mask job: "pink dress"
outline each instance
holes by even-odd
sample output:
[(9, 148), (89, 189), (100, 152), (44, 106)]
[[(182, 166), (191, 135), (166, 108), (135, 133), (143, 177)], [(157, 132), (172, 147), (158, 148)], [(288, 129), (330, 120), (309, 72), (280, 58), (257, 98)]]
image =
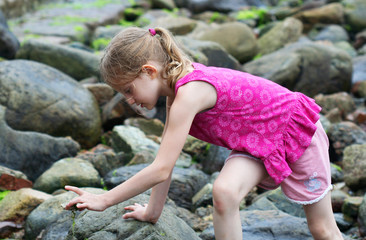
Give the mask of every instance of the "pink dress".
[(289, 164), (295, 162), (304, 152), (310, 144), (317, 127), (315, 125), (319, 118), (320, 107), (310, 98), (301, 93), (291, 91), (271, 81), (242, 72), (224, 68), (208, 67), (197, 63), (193, 63), (195, 70), (177, 81), (175, 88), (176, 93), (182, 85), (192, 81), (205, 81), (214, 86), (217, 92), (217, 103), (212, 109), (196, 115), (190, 130), (190, 135), (207, 142), (234, 150), (247, 153), (262, 160), (268, 173), (275, 183), (279, 184), (292, 173)]

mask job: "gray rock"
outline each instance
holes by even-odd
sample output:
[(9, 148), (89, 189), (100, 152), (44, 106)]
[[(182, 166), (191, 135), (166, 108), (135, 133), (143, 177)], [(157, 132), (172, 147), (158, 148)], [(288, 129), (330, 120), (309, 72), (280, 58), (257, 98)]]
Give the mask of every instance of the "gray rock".
[(353, 68), (352, 83), (354, 83), (366, 80), (366, 55), (364, 56), (359, 56), (352, 59), (353, 64)]
[(348, 41), (349, 39), (349, 37), (347, 31), (341, 26), (333, 24), (329, 25), (320, 30), (316, 36), (314, 36), (313, 40), (320, 41), (329, 41), (334, 43), (342, 41)]
[(344, 180), (347, 186), (354, 190), (366, 188), (366, 144), (358, 145), (360, 144), (355, 144), (345, 148), (344, 151), (343, 164)]
[(264, 56), (258, 59), (245, 64), (243, 70), (252, 74), (266, 78), (278, 83), (292, 90), (302, 92), (311, 97), (319, 93), (333, 93), (343, 91), (349, 92), (351, 87), (352, 69), (352, 61), (349, 55), (344, 51), (331, 46), (308, 42), (303, 43), (299, 42), (287, 46), (273, 53)]
[(327, 134), (330, 141), (330, 152), (334, 152), (335, 156), (330, 155), (332, 161), (336, 162), (342, 160), (345, 148), (348, 146), (355, 144), (366, 144), (366, 132), (361, 128), (352, 122), (341, 122), (337, 123), (331, 125), (328, 130)]
[[(251, 60), (256, 55), (258, 50), (257, 41), (253, 32), (247, 25), (239, 22), (228, 22), (215, 27), (213, 26), (205, 31), (198, 32), (193, 37), (199, 40), (208, 41), (212, 41), (218, 43), (226, 49), (226, 51), (240, 62), (242, 63)], [(230, 38), (226, 37), (230, 35)]]
[[(304, 218), (305, 214), (301, 205), (294, 203), (289, 201), (282, 192), (280, 188), (277, 188), (277, 189), (270, 191), (264, 193), (260, 195), (254, 200), (255, 202), (247, 208), (244, 210), (273, 210), (271, 209), (279, 210), (285, 213), (292, 215), (292, 216)], [(263, 201), (262, 199), (266, 199), (268, 201)]]
[(12, 59), (15, 57), (16, 53), (20, 47), (19, 41), (18, 40), (14, 34), (9, 30), (6, 20), (1, 10), (0, 11), (0, 57), (3, 57), (8, 59)]
[(156, 224), (154, 224), (132, 220), (125, 220), (120, 216), (123, 215), (125, 206), (132, 205), (137, 202), (148, 202), (148, 195), (140, 195), (129, 200), (109, 208), (102, 212), (84, 211), (75, 219), (75, 224), (72, 230), (71, 227), (66, 239), (93, 239), (97, 240), (112, 239), (162, 239), (169, 239), (176, 240), (187, 239), (194, 240), (199, 238), (193, 230), (182, 219), (178, 218), (170, 208), (164, 208), (161, 216)]
[[(41, 232), (43, 230), (55, 223), (59, 220), (63, 223), (60, 225), (61, 229), (57, 228), (56, 230), (58, 236), (66, 236), (69, 229), (72, 225), (72, 212), (63, 209), (61, 205), (66, 203), (78, 195), (72, 192), (67, 192), (58, 195), (46, 200), (42, 203), (27, 217), (24, 229), (25, 229), (25, 239), (30, 240), (36, 239), (36, 238)], [(106, 192), (101, 189), (90, 188), (86, 188), (82, 190), (84, 190), (92, 193), (99, 194)], [(47, 236), (54, 236), (49, 232), (44, 234)], [(56, 228), (49, 228), (49, 231), (55, 232), (54, 229)], [(76, 215), (81, 214), (77, 210)], [(57, 239), (55, 238), (46, 238), (49, 239)]]
[(320, 94), (314, 97), (316, 103), (322, 107), (322, 109), (321, 113), (323, 114), (327, 114), (335, 108), (338, 108), (340, 112), (343, 119), (346, 119), (346, 116), (356, 110), (356, 105), (352, 97), (349, 93), (344, 92), (341, 92), (337, 93), (327, 95), (321, 94)]
[(215, 42), (196, 40), (189, 37), (176, 37), (182, 44), (180, 45), (184, 46), (186, 52), (194, 61), (199, 62), (208, 66), (225, 67), (233, 69), (240, 69), (240, 63), (232, 56), (219, 44)]
[(99, 139), (101, 131), (101, 120), (98, 106), (94, 97), (90, 92), (77, 82), (68, 76), (53, 68), (43, 64), (31, 61), (23, 60), (8, 61), (0, 62), (0, 104), (7, 106), (6, 120), (10, 127), (19, 130), (27, 130), (40, 132), (55, 136), (70, 136), (77, 141), (84, 147), (89, 147), (94, 146)]
[(287, 18), (283, 21), (278, 23), (272, 28), (262, 36), (258, 40), (258, 46), (259, 50), (258, 54), (264, 55), (271, 53), (281, 48), (290, 43), (296, 42), (300, 37), (302, 33), (302, 22), (294, 18)]
[(77, 80), (84, 79), (93, 76), (99, 77), (99, 69), (100, 57), (95, 54), (85, 51), (70, 47), (57, 44), (53, 44), (41, 41), (34, 39), (32, 39), (25, 42), (17, 54), (17, 59), (23, 59), (30, 60), (46, 64), (55, 68)]
[(204, 0), (206, 1), (198, 0), (175, 0), (176, 5), (179, 7), (183, 8), (187, 8), (193, 12), (196, 13), (207, 11), (228, 12), (233, 11), (250, 6), (263, 6), (266, 1), (258, 0)]
[(33, 132), (24, 132), (11, 129), (6, 123), (5, 118), (5, 108), (0, 105), (0, 153), (0, 164), (11, 169), (22, 171), (32, 181), (38, 177), (56, 161), (64, 157), (75, 156), (80, 147), (78, 143), (68, 138), (57, 138), (44, 134)]
[(223, 147), (211, 144), (208, 151), (207, 157), (202, 160), (202, 170), (206, 173), (211, 174), (222, 169), (223, 166), (225, 161), (231, 152), (232, 151), (228, 149)]
[(359, 229), (361, 233), (361, 235), (365, 236), (366, 232), (366, 194), (365, 194), (362, 202), (359, 208), (358, 216), (360, 225)]
[(49, 193), (53, 193), (55, 190), (62, 189), (66, 185), (70, 185), (80, 187), (101, 187), (101, 180), (99, 174), (93, 166), (89, 161), (76, 158), (66, 158), (60, 160), (56, 162), (36, 180), (33, 187), (38, 190)]
[[(119, 125), (114, 127), (112, 132), (111, 139), (111, 145), (115, 152), (121, 152), (137, 154), (143, 154), (145, 163), (150, 163), (154, 160), (159, 148), (159, 144), (150, 139), (146, 137), (145, 133), (138, 128), (131, 126)], [(177, 166), (189, 167), (191, 162), (191, 157), (187, 154), (181, 152), (181, 153), (177, 161)]]
[[(187, 169), (175, 167), (173, 171), (172, 179), (170, 189), (168, 194), (169, 198), (173, 200), (178, 206), (188, 209), (192, 209), (192, 199), (195, 194), (209, 181), (209, 176), (199, 170), (193, 169)], [(149, 164), (140, 164), (124, 167), (119, 168), (112, 171), (107, 174), (104, 180), (108, 188), (112, 188), (125, 181), (147, 166)]]
[(159, 26), (163, 27), (169, 30), (172, 34), (177, 35), (185, 35), (193, 31), (197, 24), (195, 20), (189, 18), (183, 17), (168, 16), (166, 17), (161, 17), (157, 19), (147, 26), (147, 28)]
[[(23, 16), (23, 18), (27, 20), (20, 23), (15, 23), (12, 28), (14, 33), (18, 36), (23, 36), (25, 33), (30, 34), (46, 36), (66, 37), (73, 41), (90, 42), (89, 36), (91, 35), (91, 32), (96, 26), (114, 24), (118, 23), (122, 16), (125, 8), (130, 5), (127, 1), (117, 1), (115, 0), (102, 2), (85, 0), (81, 0), (76, 2), (53, 3), (43, 4), (41, 8)], [(23, 2), (22, 3), (21, 8), (24, 6)]]
[(349, 26), (350, 26), (352, 31), (355, 32), (360, 31), (366, 28), (366, 17), (364, 13), (365, 13), (366, 9), (366, 2), (362, 0), (346, 0), (341, 3), (345, 5), (344, 15), (345, 13), (345, 23)]
[[(264, 211), (253, 210), (249, 211), (241, 211), (240, 215), (242, 223), (243, 239), (258, 240), (266, 239), (267, 240), (296, 240), (300, 239), (305, 240), (311, 240), (313, 239), (308, 229), (306, 219), (304, 218), (295, 217), (278, 210), (270, 210)], [(205, 240), (214, 239), (214, 235), (212, 226), (203, 231), (200, 237)]]

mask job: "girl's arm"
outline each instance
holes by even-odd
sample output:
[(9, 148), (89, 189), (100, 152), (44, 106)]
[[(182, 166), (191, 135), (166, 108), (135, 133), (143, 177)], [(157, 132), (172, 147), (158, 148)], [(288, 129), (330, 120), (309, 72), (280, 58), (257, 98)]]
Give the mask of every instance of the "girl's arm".
[[(160, 183), (166, 183), (170, 182), (170, 178), (172, 171), (186, 140), (193, 120), (196, 114), (202, 111), (210, 108), (214, 106), (216, 102), (216, 91), (210, 84), (202, 82), (192, 82), (181, 87), (176, 96), (169, 112), (169, 121), (158, 152), (154, 162), (123, 183), (117, 186), (111, 190), (101, 195), (94, 195), (73, 187), (65, 187), (66, 189), (74, 191), (81, 195), (70, 201), (66, 207), (67, 209), (76, 203), (79, 209), (87, 208), (93, 210), (101, 210), (133, 197)], [(166, 193), (156, 193), (161, 197), (166, 197)], [(162, 185), (166, 192), (168, 190), (167, 185)], [(152, 199), (159, 199), (155, 197)], [(160, 200), (155, 202), (161, 202)]]
[[(163, 208), (165, 204), (171, 182), (172, 172), (167, 180), (159, 184), (155, 185), (152, 189), (148, 205), (146, 204), (142, 205), (135, 203), (135, 205), (125, 207), (125, 210), (129, 210), (132, 211), (123, 215), (123, 218), (127, 219), (128, 218), (133, 218), (140, 221), (145, 221), (153, 223), (157, 222), (162, 212)], [(167, 97), (166, 102), (166, 118), (165, 123), (164, 130), (162, 134), (162, 139), (164, 139), (164, 135), (169, 124), (169, 116), (170, 108), (174, 99)]]

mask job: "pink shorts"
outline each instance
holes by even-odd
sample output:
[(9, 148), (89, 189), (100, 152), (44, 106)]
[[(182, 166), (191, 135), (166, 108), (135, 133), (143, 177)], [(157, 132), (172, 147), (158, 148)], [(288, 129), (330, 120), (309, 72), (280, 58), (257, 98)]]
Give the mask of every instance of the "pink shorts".
[[(332, 189), (331, 180), (330, 163), (328, 151), (329, 145), (328, 138), (322, 126), (320, 120), (316, 124), (317, 128), (310, 145), (296, 162), (288, 164), (292, 171), (291, 175), (284, 180), (280, 185), (276, 185), (274, 181), (269, 177), (262, 181), (258, 186), (270, 190), (274, 189), (280, 186), (286, 197), (291, 201), (296, 203), (305, 205), (315, 203), (319, 201)], [(262, 161), (246, 153), (240, 152), (233, 150), (226, 161), (234, 157), (243, 156), (241, 157), (249, 158), (262, 163)]]

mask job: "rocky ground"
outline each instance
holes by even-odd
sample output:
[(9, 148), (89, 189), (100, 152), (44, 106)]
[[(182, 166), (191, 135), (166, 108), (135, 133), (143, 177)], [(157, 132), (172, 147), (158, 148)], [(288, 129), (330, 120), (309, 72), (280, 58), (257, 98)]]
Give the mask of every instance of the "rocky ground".
[[(232, 68), (268, 78), (292, 90), (302, 92), (315, 99), (322, 108), (321, 119), (330, 141), (330, 155), (332, 163), (332, 201), (337, 223), (346, 239), (363, 239), (366, 235), (366, 46), (366, 2), (362, 0), (304, 1), (291, 0), (235, 1), (154, 0), (150, 1), (85, 0), (75, 1), (20, 1), (0, 0), (0, 117), (0, 238), (17, 239), (215, 239), (212, 224), (212, 185), (229, 151), (189, 137), (174, 170), (170, 191), (162, 217), (156, 225), (121, 219), (124, 206), (135, 202), (144, 202), (148, 200), (149, 191), (103, 212), (84, 211), (80, 212), (66, 211), (60, 206), (72, 198), (74, 194), (61, 190), (68, 184), (83, 187), (91, 192), (100, 193), (121, 183), (139, 171), (154, 159), (164, 124), (164, 99), (150, 112), (125, 104), (122, 97), (100, 79), (98, 65), (104, 47), (117, 32), (133, 24), (145, 28), (162, 26), (172, 31), (187, 53), (195, 61), (208, 65)], [(301, 206), (288, 202), (279, 189), (271, 191), (255, 188), (241, 203), (242, 226), (245, 239), (312, 239)]]

